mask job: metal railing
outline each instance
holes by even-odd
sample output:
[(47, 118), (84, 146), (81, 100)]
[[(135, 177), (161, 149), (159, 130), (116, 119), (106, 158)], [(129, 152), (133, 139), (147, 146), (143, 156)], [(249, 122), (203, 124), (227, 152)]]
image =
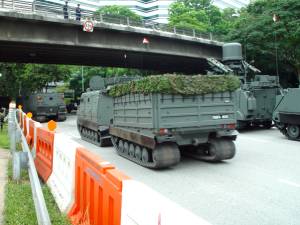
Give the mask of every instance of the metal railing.
[[(9, 113), (8, 128), (10, 140), (10, 148), (13, 159), (13, 180), (20, 180), (21, 169), (27, 168), (29, 176), (31, 187), (35, 208), (37, 219), (39, 225), (51, 225), (49, 214), (46, 206), (44, 197), (38, 175), (35, 166), (32, 154), (28, 145), (25, 137), (21, 129), (17, 120), (17, 112), (19, 111), (14, 108), (10, 108)], [(21, 142), (23, 152), (16, 152), (16, 143)]]
[[(167, 24), (149, 23), (144, 20), (143, 21), (137, 20), (133, 20), (127, 17), (118, 16), (112, 16), (97, 14), (93, 11), (89, 10), (81, 9), (81, 20), (92, 19), (96, 23), (106, 23), (122, 25), (133, 27), (142, 28), (179, 35), (182, 35), (191, 37), (217, 41), (221, 41), (223, 37), (210, 33), (199, 32), (194, 29), (185, 29), (178, 27), (173, 27)], [(14, 11), (19, 13), (40, 15), (45, 17), (54, 18), (64, 19), (63, 10), (63, 0), (61, 4), (52, 2), (48, 2), (44, 0), (1, 0), (0, 9), (10, 11)], [(75, 6), (70, 5), (68, 8), (68, 14), (69, 20), (75, 20), (76, 16), (75, 10)]]

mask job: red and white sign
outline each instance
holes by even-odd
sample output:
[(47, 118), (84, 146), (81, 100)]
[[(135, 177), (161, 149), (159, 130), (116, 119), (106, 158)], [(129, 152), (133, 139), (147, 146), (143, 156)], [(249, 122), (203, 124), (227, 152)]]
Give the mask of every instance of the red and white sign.
[(93, 32), (94, 26), (93, 22), (90, 20), (88, 20), (84, 22), (83, 25), (83, 31), (88, 32)]
[(275, 22), (279, 21), (279, 16), (275, 14), (273, 14), (273, 21)]
[(148, 39), (146, 38), (143, 39), (143, 44), (149, 44), (150, 43)]

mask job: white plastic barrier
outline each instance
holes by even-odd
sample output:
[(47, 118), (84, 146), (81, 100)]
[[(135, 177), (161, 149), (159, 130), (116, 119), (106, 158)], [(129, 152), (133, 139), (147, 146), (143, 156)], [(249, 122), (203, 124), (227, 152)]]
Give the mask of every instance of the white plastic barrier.
[(122, 198), (121, 221), (121, 225), (188, 225), (209, 225), (209, 223), (203, 219), (198, 217), (187, 210), (176, 204), (160, 194), (143, 184), (139, 182), (132, 180), (124, 180), (122, 186)]
[(54, 197), (57, 204), (61, 212), (68, 213), (73, 204), (74, 200), (75, 178), (75, 162), (76, 148), (81, 146), (77, 143), (70, 139), (70, 137), (60, 133), (55, 133), (53, 155), (53, 168), (52, 173), (48, 179), (47, 184), (50, 188), (51, 192)]

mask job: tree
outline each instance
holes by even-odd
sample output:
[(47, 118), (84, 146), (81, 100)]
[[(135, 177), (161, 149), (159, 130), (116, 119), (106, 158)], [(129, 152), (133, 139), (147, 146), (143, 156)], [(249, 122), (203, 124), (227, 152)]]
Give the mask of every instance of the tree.
[(47, 88), (47, 84), (53, 82), (66, 81), (70, 76), (71, 68), (70, 66), (60, 65), (55, 65), (35, 64), (25, 64), (23, 72), (24, 73), (20, 74), (20, 80), (22, 84), (22, 87), (23, 91), (28, 92), (32, 92), (38, 90), (39, 90), (45, 87)]
[(56, 65), (49, 65), (27, 64), (3, 63), (0, 63), (0, 72), (2, 75), (0, 79), (0, 96), (9, 96), (14, 98), (23, 93), (33, 92), (40, 90), (44, 87), (50, 82), (66, 81), (69, 77), (70, 73), (70, 66)]
[(228, 33), (228, 30), (232, 28), (232, 24), (235, 19), (234, 14), (235, 13), (233, 9), (224, 10), (224, 13), (220, 9), (213, 5), (211, 0), (178, 0), (172, 4), (169, 10), (169, 24), (176, 27), (194, 29), (200, 32), (210, 32), (215, 34), (224, 35)]
[(96, 11), (94, 13), (95, 16), (104, 15), (105, 15), (118, 18), (123, 17), (127, 17), (131, 20), (140, 22), (142, 21), (142, 17), (138, 15), (129, 9), (128, 7), (115, 5), (110, 5), (112, 6), (105, 6), (100, 8)]
[[(247, 58), (254, 59), (261, 68), (266, 67), (270, 67), (274, 74), (276, 73), (275, 59), (276, 55), (276, 47), (278, 50), (278, 55), (280, 66), (293, 67), (300, 78), (300, 0), (276, 0), (272, 1), (264, 0), (259, 0), (250, 4), (246, 9), (242, 10), (233, 30), (229, 34), (227, 38), (229, 40), (235, 40), (243, 44), (247, 54)], [(278, 21), (274, 22), (272, 18), (275, 14)]]

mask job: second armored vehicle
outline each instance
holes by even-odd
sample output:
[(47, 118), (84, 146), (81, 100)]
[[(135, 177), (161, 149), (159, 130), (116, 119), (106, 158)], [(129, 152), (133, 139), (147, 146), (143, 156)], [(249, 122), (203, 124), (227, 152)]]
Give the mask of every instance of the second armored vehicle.
[(65, 121), (66, 119), (66, 107), (64, 102), (64, 98), (63, 94), (59, 93), (33, 93), (35, 94), (26, 95), (21, 99), (21, 103), (23, 107), (24, 112), (31, 112), (36, 121), (43, 122), (53, 118), (59, 121)]
[(91, 78), (89, 85), (90, 85), (89, 90), (81, 95), (80, 102), (77, 112), (77, 127), (82, 139), (90, 142), (99, 146), (110, 146), (112, 145), (109, 133), (109, 126), (112, 118), (113, 112), (113, 98), (107, 95), (107, 87), (114, 84), (119, 83), (125, 82), (129, 80), (137, 79), (137, 77), (125, 77), (107, 78), (103, 78), (99, 76), (95, 76)]
[(237, 43), (228, 43), (223, 45), (223, 58), (222, 63), (214, 59), (208, 59), (209, 64), (221, 74), (225, 73), (229, 74), (233, 73), (239, 77), (241, 82), (241, 86), (239, 90), (236, 91), (237, 105), (237, 124), (239, 129), (245, 128), (251, 126), (263, 126), (269, 129), (272, 125), (272, 114), (275, 106), (276, 98), (280, 91), (280, 86), (277, 76), (261, 75), (261, 71), (243, 60), (241, 44)]
[(282, 94), (277, 96), (275, 109), (273, 115), (273, 119), (277, 128), (285, 135), (290, 139), (293, 140), (300, 140), (300, 106), (299, 102), (300, 96), (300, 88), (291, 88), (282, 92)]

